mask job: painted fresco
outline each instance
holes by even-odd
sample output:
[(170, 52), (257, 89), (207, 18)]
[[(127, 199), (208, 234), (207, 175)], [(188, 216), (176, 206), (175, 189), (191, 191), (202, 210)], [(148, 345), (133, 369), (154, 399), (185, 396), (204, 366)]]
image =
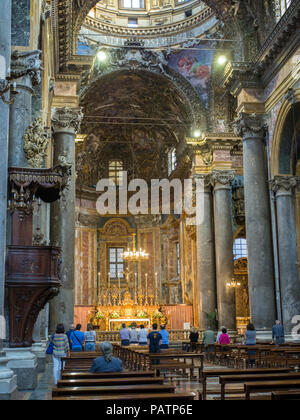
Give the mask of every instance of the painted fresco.
[(199, 94), (205, 106), (208, 107), (208, 94), (211, 81), (211, 72), (213, 55), (213, 51), (197, 50), (184, 50), (170, 56), (169, 62), (169, 66), (178, 72), (186, 78), (193, 86)]

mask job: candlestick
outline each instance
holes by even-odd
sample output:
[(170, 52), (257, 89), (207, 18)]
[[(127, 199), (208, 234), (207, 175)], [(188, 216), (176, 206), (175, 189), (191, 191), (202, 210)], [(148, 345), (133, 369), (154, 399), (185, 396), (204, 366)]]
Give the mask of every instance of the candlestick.
[(100, 290), (101, 292), (100, 283), (100, 272), (98, 272), (98, 280), (97, 295), (97, 304), (98, 306), (100, 302), (101, 304), (101, 297)]

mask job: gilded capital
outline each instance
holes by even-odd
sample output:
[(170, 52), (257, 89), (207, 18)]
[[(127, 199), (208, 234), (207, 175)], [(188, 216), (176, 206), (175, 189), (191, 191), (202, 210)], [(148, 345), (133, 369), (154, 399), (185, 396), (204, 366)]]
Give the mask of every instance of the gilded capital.
[(240, 136), (243, 140), (252, 139), (264, 139), (268, 126), (265, 114), (254, 114), (240, 113), (236, 120), (233, 123), (233, 127), (236, 135)]
[(215, 186), (218, 184), (220, 184), (224, 186), (228, 186), (234, 181), (235, 177), (235, 171), (231, 170), (214, 170), (211, 175), (212, 185)]
[(297, 185), (297, 177), (293, 176), (284, 176), (276, 175), (270, 182), (272, 191), (276, 193), (280, 191), (291, 192)]
[(42, 62), (40, 58), (41, 54), (41, 50), (25, 51), (20, 51), (16, 50), (12, 52), (11, 59), (11, 75), (12, 79), (18, 79), (28, 75), (31, 79), (32, 85), (40, 85), (41, 81)]
[(75, 133), (79, 131), (81, 123), (83, 116), (82, 108), (71, 108), (66, 107), (62, 108), (52, 108), (52, 117), (51, 119), (54, 132), (59, 132), (69, 130)]

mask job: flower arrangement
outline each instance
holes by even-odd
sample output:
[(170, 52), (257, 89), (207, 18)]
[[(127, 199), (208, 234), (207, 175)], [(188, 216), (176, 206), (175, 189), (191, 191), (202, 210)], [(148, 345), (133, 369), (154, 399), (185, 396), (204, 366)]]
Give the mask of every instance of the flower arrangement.
[(100, 311), (99, 311), (95, 314), (94, 318), (97, 320), (104, 320), (106, 318), (104, 314)]
[(144, 319), (148, 317), (147, 313), (145, 311), (141, 310), (137, 312), (137, 318)]
[(110, 314), (110, 318), (115, 319), (121, 318), (120, 317), (120, 316), (118, 312), (114, 311)]
[(156, 310), (153, 315), (154, 320), (155, 319), (159, 319), (163, 318), (163, 315), (160, 311)]

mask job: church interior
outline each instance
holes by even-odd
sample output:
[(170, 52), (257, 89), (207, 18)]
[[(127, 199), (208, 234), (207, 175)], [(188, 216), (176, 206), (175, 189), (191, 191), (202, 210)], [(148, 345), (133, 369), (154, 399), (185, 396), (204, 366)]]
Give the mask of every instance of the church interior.
[[(80, 323), (82, 331), (95, 330), (97, 357), (99, 343), (111, 343), (113, 356), (122, 360), (124, 368), (118, 398), (151, 401), (222, 399), (230, 399), (300, 399), (300, 81), (300, 0), (1, 0), (0, 31), (0, 238), (0, 400), (94, 399), (109, 403), (115, 400), (112, 376), (97, 376), (89, 389), (87, 371), (96, 355), (71, 353), (62, 364), (60, 384), (53, 382), (53, 364), (48, 345), (61, 323), (66, 331)], [(122, 346), (121, 329), (153, 329), (153, 323), (168, 331), (168, 350), (160, 351), (160, 373), (148, 347)], [(226, 329), (231, 343), (207, 342), (210, 333)], [(256, 341), (247, 345), (249, 325), (256, 331)], [(189, 341), (196, 331), (198, 335), (195, 343)], [(77, 390), (66, 383), (73, 379)]]

